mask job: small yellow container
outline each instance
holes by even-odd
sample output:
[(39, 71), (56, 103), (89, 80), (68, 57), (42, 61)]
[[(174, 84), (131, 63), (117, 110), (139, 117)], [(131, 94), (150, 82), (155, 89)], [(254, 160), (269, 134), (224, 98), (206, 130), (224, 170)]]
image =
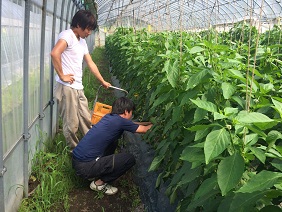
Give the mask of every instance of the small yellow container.
[(109, 114), (107, 113), (111, 113), (112, 109), (112, 106), (108, 105), (98, 102), (96, 102), (93, 113), (91, 119), (91, 123), (94, 124), (98, 123), (104, 115)]
[[(93, 112), (91, 117), (91, 121), (92, 125), (93, 125), (99, 122), (102, 118), (104, 116), (112, 111), (112, 106), (98, 102), (97, 102), (99, 91), (102, 86), (103, 85), (100, 85), (97, 91), (96, 97), (94, 101), (94, 107)], [(128, 92), (125, 90), (117, 87), (111, 86), (108, 87), (111, 88), (116, 89), (118, 90), (126, 93), (127, 96)]]

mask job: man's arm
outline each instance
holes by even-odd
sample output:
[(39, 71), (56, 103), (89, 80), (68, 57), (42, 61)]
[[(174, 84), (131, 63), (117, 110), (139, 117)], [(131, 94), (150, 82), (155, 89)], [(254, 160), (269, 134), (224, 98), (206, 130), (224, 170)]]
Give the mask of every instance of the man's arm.
[(50, 55), (51, 55), (53, 65), (55, 70), (59, 77), (63, 82), (67, 82), (71, 84), (72, 84), (74, 80), (73, 75), (74, 74), (70, 74), (64, 75), (62, 68), (62, 65), (61, 56), (64, 51), (67, 47), (67, 43), (65, 40), (61, 39), (56, 43), (56, 44), (52, 50)]
[(108, 87), (112, 85), (108, 82), (106, 82), (100, 73), (97, 66), (96, 65), (93, 61), (90, 55), (91, 54), (86, 54), (84, 57), (84, 59), (88, 66), (90, 70), (94, 75), (100, 82), (104, 87), (108, 88)]
[(152, 124), (152, 122), (133, 122), (136, 124), (141, 125), (146, 125), (144, 126)]
[(139, 125), (139, 126), (136, 131), (138, 133), (145, 133), (154, 125), (151, 124), (147, 124), (149, 125)]

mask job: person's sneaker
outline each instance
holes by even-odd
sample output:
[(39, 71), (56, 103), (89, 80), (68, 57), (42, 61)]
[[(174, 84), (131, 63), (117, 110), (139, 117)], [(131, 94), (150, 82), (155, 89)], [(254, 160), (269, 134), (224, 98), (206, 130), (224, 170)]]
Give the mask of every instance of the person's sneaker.
[(117, 193), (118, 191), (118, 189), (117, 188), (110, 185), (106, 183), (102, 185), (96, 185), (94, 180), (90, 185), (90, 188), (93, 190), (97, 191), (101, 191), (108, 195), (113, 195)]

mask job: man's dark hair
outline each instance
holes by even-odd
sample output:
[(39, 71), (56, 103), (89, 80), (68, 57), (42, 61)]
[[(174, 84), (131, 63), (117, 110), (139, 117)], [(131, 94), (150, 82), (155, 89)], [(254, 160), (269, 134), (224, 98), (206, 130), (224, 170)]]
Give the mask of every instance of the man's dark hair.
[(97, 27), (97, 21), (93, 14), (88, 10), (79, 10), (73, 17), (71, 24), (71, 28), (72, 27), (76, 28), (81, 27), (82, 30), (85, 30), (87, 28), (91, 30), (95, 30)]
[(116, 99), (113, 104), (112, 106), (112, 110), (111, 114), (122, 114), (126, 112), (124, 111), (129, 111), (127, 112), (134, 111), (135, 109), (135, 103), (134, 105), (133, 101), (126, 97), (121, 97), (117, 99)]

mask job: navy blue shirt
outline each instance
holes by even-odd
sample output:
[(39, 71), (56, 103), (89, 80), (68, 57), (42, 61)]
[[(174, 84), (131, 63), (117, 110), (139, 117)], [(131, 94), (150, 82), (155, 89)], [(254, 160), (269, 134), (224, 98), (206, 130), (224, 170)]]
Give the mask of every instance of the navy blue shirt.
[(77, 160), (82, 161), (90, 161), (102, 156), (104, 152), (108, 145), (120, 138), (123, 132), (127, 131), (135, 133), (139, 125), (134, 123), (130, 120), (123, 118), (117, 114), (107, 114), (96, 124), (92, 126), (92, 127), (87, 133), (81, 140), (78, 144), (73, 151), (73, 155)]

